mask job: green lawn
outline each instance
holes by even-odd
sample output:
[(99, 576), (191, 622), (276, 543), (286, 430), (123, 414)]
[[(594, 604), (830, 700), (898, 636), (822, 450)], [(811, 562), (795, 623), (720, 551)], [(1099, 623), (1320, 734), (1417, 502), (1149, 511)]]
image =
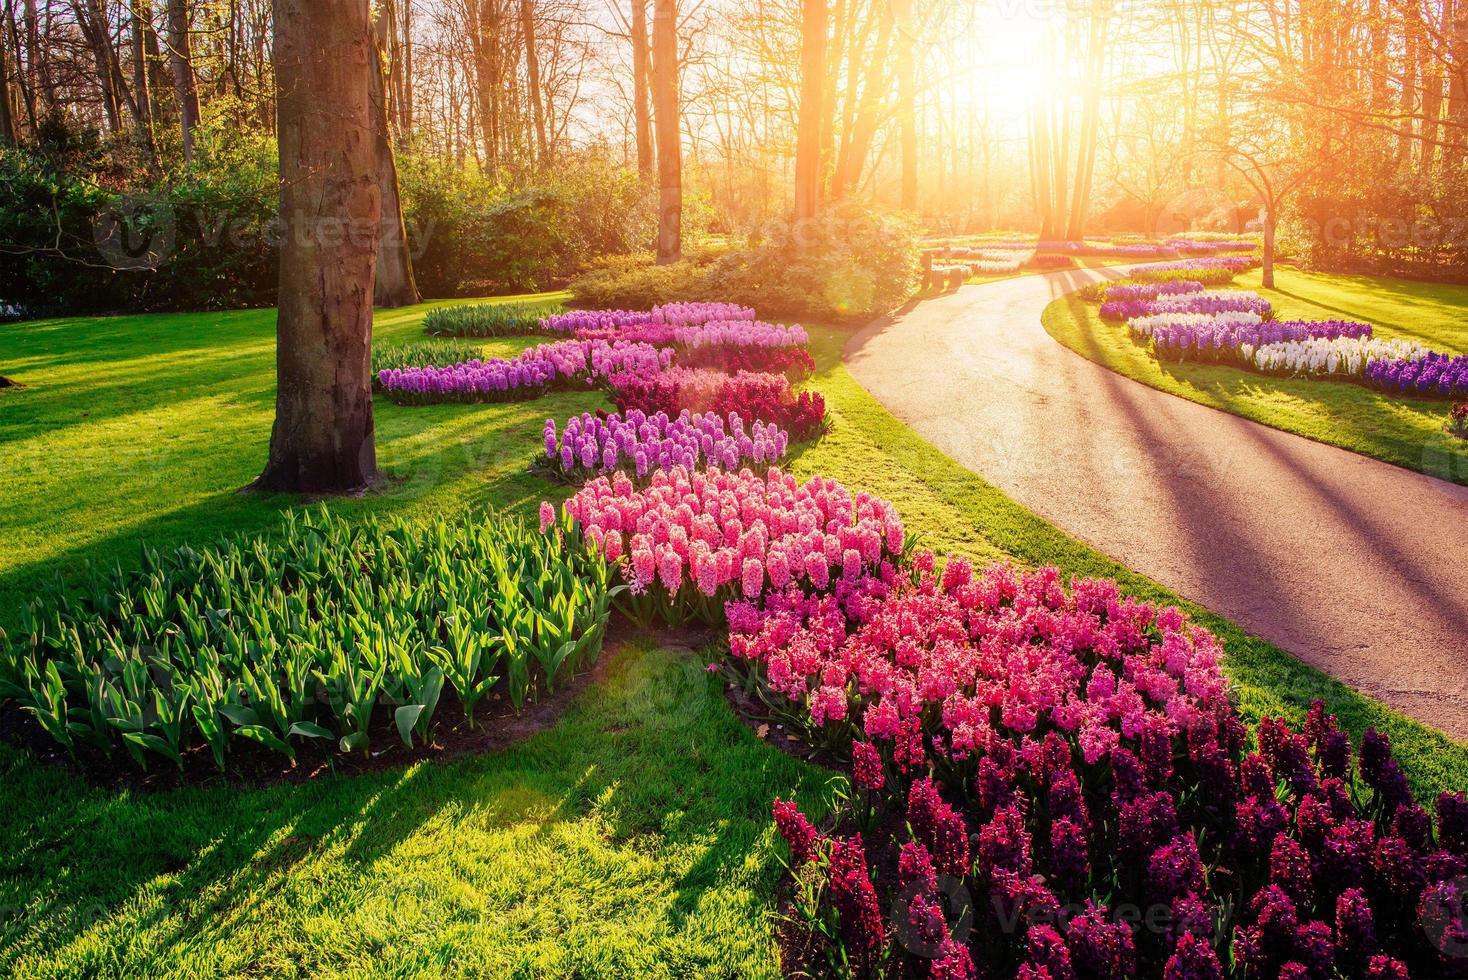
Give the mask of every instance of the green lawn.
[[(781, 869), (768, 807), (772, 796), (795, 792), (819, 815), (827, 775), (762, 744), (731, 715), (703, 665), (717, 653), (641, 643), (618, 651), (605, 682), (590, 688), (556, 725), (504, 754), (264, 789), (217, 785), (153, 795), (103, 791), (0, 746), (0, 771), (9, 804), (0, 815), (0, 973), (12, 975), (214, 975), (774, 976), (771, 909)], [(7, 464), (0, 508), (0, 624), (39, 582), (88, 558), (131, 560), (142, 537), (158, 545), (207, 539), (225, 530), (271, 528), (288, 499), (237, 495), (261, 465), (271, 417), (272, 315), (245, 313), (57, 321), (0, 328), (0, 370), (30, 386), (0, 393), (0, 438)], [(815, 328), (813, 348), (834, 421), (831, 435), (800, 453), (791, 466), (801, 477), (820, 472), (889, 498), (930, 547), (1120, 578), (1128, 591), (1168, 602), (1175, 598), (1043, 522), (909, 432), (856, 384), (838, 361), (846, 332)], [(594, 395), (560, 395), (520, 405), (402, 408), (378, 399), (379, 457), (396, 481), (383, 493), (332, 507), (423, 513), (490, 504), (527, 512), (554, 491), (526, 473), (544, 418), (592, 407)], [(1228, 664), (1246, 718), (1281, 712), (1300, 717), (1311, 696), (1324, 695), (1356, 734), (1370, 723), (1388, 729), (1419, 792), (1462, 786), (1468, 751), (1366, 700), (1221, 620), (1192, 608), (1226, 640)], [(414, 336), (422, 308), (379, 316), (379, 337)]]
[[(1468, 444), (1442, 431), (1449, 411), (1446, 402), (1389, 395), (1356, 384), (1263, 376), (1234, 367), (1188, 363), (1162, 363), (1128, 337), (1125, 325), (1100, 320), (1097, 306), (1073, 296), (1054, 301), (1044, 313), (1044, 326), (1055, 339), (1096, 363), (1147, 385), (1278, 428), (1460, 484), (1468, 484)], [(1411, 339), (1445, 352), (1468, 353), (1468, 286), (1417, 283), (1371, 277), (1325, 275), (1286, 268), (1278, 270), (1275, 290), (1262, 290), (1258, 271), (1239, 278), (1239, 287), (1258, 290), (1274, 304), (1282, 319), (1353, 319), (1371, 322), (1379, 336)]]

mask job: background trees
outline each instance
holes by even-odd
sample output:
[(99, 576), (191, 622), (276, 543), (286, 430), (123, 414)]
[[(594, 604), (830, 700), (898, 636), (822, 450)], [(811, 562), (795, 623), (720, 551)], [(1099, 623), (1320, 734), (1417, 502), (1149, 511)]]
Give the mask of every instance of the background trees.
[[(699, 0), (672, 8), (670, 72), (659, 72), (654, 50), (656, 0), (374, 0), (385, 142), (399, 175), (407, 250), (419, 288), (433, 294), (544, 287), (603, 254), (642, 249), (672, 257), (675, 222), (690, 242), (707, 232), (756, 237), (773, 222), (827, 212), (841, 202), (913, 211), (935, 233), (1005, 228), (1064, 239), (1108, 231), (1263, 230), (1267, 197), (1229, 161), (1244, 129), (1277, 128), (1279, 152), (1306, 172), (1275, 216), (1284, 244), (1317, 264), (1441, 275), (1464, 273), (1465, 131), (1468, 127), (1468, 3), (1463, 0), (1067, 0), (1043, 4), (946, 0)], [(259, 186), (240, 177), (272, 169), (276, 102), (269, 0), (0, 0), (0, 140), (18, 144), (0, 185), (1, 203), (51, 215), (31, 224), (0, 218), (0, 246), (33, 266), (49, 258), (72, 263), (48, 283), (102, 283), (126, 306), (270, 301), (276, 259), (251, 252), (247, 269), (228, 264), (241, 247), (213, 247), (192, 228), (198, 208), (216, 225), (260, 212)], [(90, 222), (97, 192), (159, 195), (186, 217), (171, 261), (192, 272), (108, 280), (98, 269)], [(0, 283), (0, 299), (28, 303), (43, 292), (30, 272), (29, 294)], [(413, 298), (406, 284), (379, 296), (384, 303)], [(657, 124), (655, 87), (672, 125)], [(1328, 159), (1303, 159), (1329, 142)]]

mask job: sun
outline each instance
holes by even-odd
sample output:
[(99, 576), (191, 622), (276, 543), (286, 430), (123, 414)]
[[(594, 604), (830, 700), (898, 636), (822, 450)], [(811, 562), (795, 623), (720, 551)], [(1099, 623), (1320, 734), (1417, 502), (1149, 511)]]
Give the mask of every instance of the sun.
[(975, 3), (951, 3), (949, 10), (963, 10), (957, 22), (949, 20), (950, 31), (938, 42), (944, 62), (945, 92), (942, 99), (963, 108), (976, 104), (1003, 129), (1020, 130), (1037, 102), (1046, 102), (1060, 92), (1056, 72), (1053, 68), (1058, 28), (1052, 5), (1039, 0), (981, 0)]

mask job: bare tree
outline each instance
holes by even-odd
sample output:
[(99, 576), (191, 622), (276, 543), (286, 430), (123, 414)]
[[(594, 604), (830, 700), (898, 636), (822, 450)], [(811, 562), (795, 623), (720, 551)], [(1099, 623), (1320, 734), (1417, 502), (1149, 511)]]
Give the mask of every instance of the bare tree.
[(200, 108), (193, 62), (189, 7), (189, 0), (167, 0), (167, 12), (169, 59), (173, 75), (181, 125), (185, 160), (191, 162), (193, 158), (195, 133), (200, 119)]

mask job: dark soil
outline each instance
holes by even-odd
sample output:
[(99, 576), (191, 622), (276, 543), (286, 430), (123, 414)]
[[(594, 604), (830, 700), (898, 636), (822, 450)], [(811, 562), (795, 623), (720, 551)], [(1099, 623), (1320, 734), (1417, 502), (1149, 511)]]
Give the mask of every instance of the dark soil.
[(11, 388), (22, 388), (26, 386), (5, 376), (0, 375), (0, 389)]

